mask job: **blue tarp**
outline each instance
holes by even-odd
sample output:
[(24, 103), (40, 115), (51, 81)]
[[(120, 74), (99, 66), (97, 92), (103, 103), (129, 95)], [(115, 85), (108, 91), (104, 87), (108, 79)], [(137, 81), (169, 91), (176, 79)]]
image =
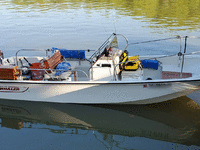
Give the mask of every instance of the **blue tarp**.
[(71, 67), (70, 63), (64, 62), (62, 62), (58, 64), (56, 68), (57, 70), (58, 71), (54, 74), (57, 76), (62, 74), (62, 73), (67, 71), (71, 69)]
[(85, 59), (85, 50), (69, 50), (61, 48), (57, 48), (53, 47), (52, 49), (54, 53), (55, 50), (60, 50), (61, 55), (65, 58), (72, 58), (81, 59)]

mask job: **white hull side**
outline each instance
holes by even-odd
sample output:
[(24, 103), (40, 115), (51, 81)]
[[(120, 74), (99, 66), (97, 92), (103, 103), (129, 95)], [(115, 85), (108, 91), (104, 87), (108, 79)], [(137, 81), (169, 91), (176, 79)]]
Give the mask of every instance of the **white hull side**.
[(49, 102), (66, 103), (94, 104), (121, 104), (125, 103), (126, 104), (145, 104), (161, 102), (192, 93), (196, 90), (198, 90), (198, 86), (191, 84), (194, 82), (182, 82), (160, 83), (136, 83), (99, 83), (95, 82), (91, 83), (84, 82), (74, 83), (65, 83), (53, 82), (55, 83), (47, 82), (40, 83), (22, 82), (24, 83), (16, 82), (7, 82), (3, 83), (0, 83), (0, 99), (16, 100), (37, 101)]

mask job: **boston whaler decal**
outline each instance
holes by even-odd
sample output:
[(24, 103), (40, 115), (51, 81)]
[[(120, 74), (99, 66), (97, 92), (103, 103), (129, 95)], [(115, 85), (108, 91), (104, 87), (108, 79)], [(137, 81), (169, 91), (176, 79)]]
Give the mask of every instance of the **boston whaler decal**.
[(0, 92), (9, 92), (13, 93), (11, 92), (16, 93), (22, 93), (28, 90), (30, 88), (28, 87), (23, 87), (9, 86), (0, 86)]
[(170, 83), (150, 83), (148, 84), (143, 84), (144, 89), (145, 88), (150, 87), (155, 87), (168, 86), (172, 84)]

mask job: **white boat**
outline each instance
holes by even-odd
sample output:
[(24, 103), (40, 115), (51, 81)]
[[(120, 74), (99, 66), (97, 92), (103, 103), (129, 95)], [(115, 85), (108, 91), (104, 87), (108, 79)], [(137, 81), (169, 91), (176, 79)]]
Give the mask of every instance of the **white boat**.
[[(144, 104), (155, 103), (169, 100), (178, 97), (190, 94), (199, 90), (200, 81), (199, 66), (200, 56), (196, 54), (197, 52), (187, 54), (186, 51), (177, 53), (176, 55), (170, 56), (154, 56), (150, 58), (146, 56), (128, 56), (126, 49), (129, 44), (127, 39), (125, 36), (117, 34), (113, 34), (87, 59), (85, 56), (85, 50), (70, 50), (55, 48), (46, 50), (46, 56), (42, 57), (34, 56), (30, 57), (18, 56), (18, 53), (24, 51), (38, 51), (31, 49), (25, 49), (17, 51), (16, 56), (8, 58), (1, 58), (0, 75), (0, 99), (14, 100), (37, 101), (63, 103), (94, 104)], [(121, 36), (125, 38), (127, 44), (124, 49), (119, 49), (118, 46), (117, 36)], [(190, 38), (186, 36), (185, 39)]]

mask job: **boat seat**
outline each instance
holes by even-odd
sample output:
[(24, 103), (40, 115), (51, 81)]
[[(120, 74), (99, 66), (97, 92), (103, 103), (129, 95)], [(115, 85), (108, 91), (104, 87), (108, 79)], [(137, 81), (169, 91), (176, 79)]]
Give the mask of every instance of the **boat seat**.
[(56, 51), (51, 57), (44, 61), (44, 68), (47, 69), (55, 69), (58, 64), (61, 63), (62, 59), (62, 57), (60, 51)]

